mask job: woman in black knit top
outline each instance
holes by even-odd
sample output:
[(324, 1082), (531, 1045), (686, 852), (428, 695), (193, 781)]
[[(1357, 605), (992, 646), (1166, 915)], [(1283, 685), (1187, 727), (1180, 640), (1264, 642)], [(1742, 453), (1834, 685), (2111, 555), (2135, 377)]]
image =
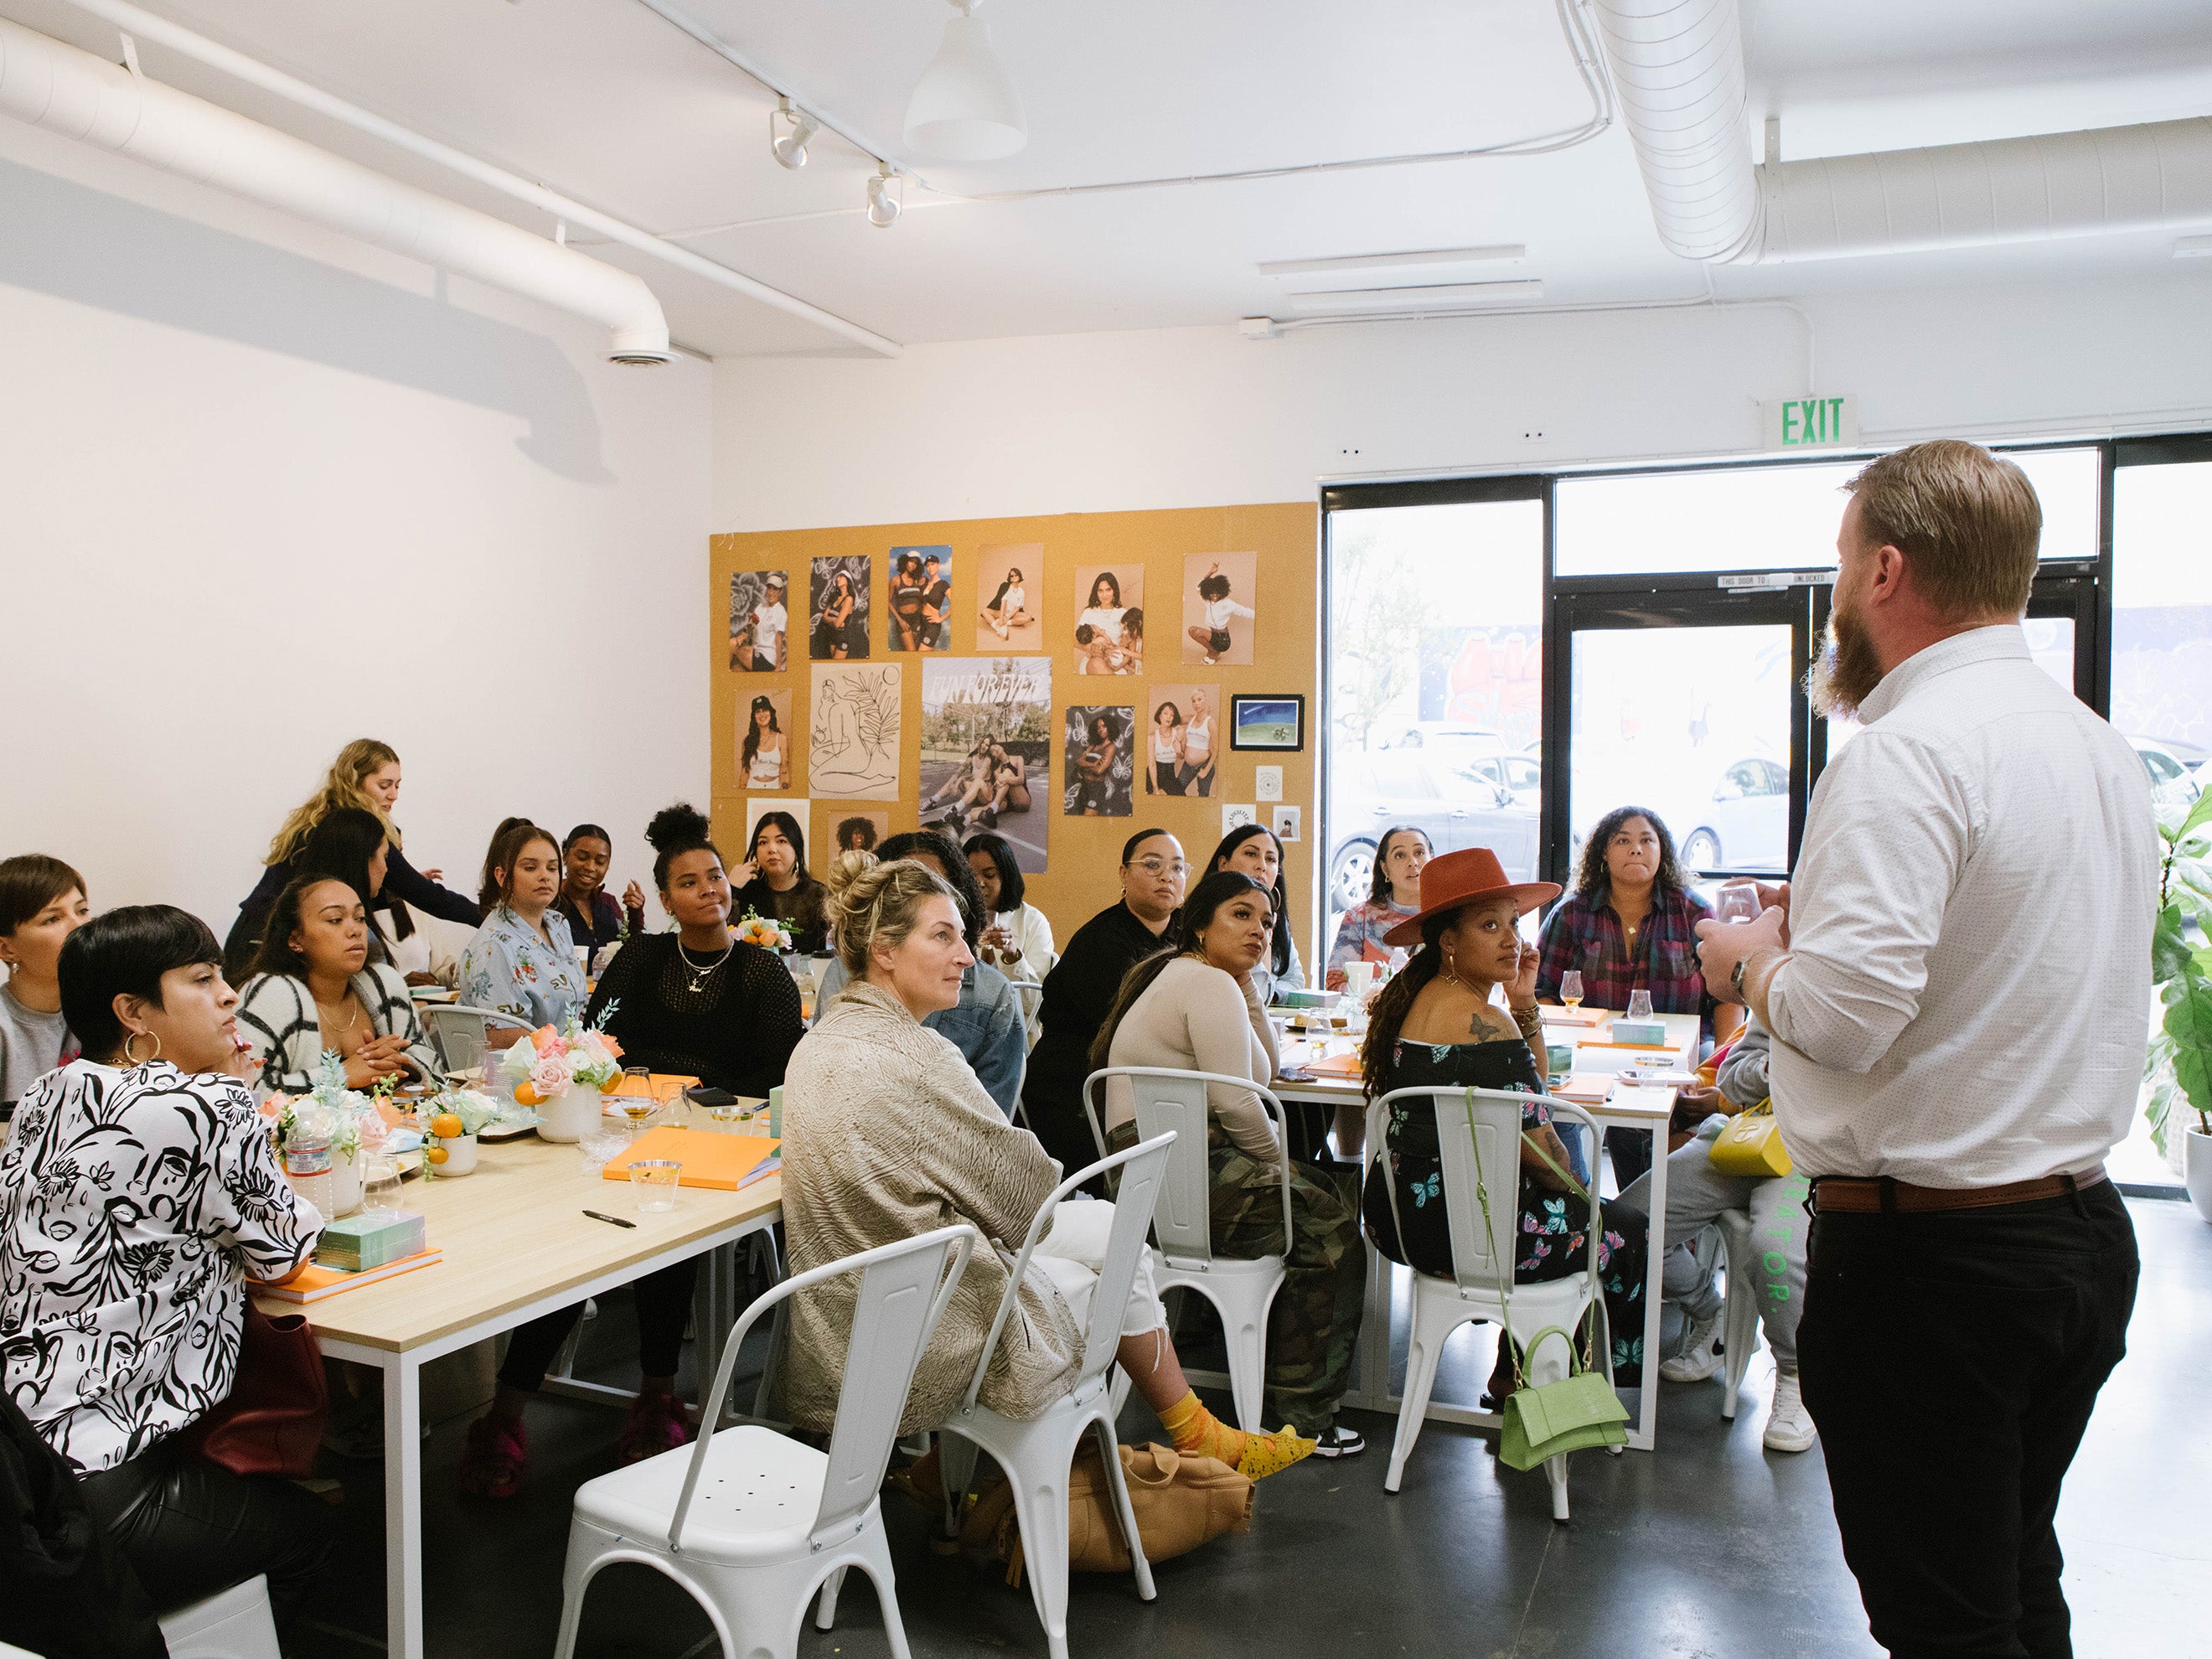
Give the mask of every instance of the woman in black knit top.
[[(633, 936), (611, 961), (588, 1006), (587, 1024), (601, 1017), (623, 1046), (624, 1063), (699, 1078), (706, 1085), (757, 1097), (781, 1084), (787, 1060), (805, 1030), (796, 986), (773, 953), (735, 940), (729, 931), (730, 887), (705, 817), (686, 805), (658, 812), (646, 832), (658, 854), (654, 872), (662, 904), (680, 927), (676, 934)], [(643, 1383), (618, 1443), (623, 1462), (635, 1462), (683, 1444), (690, 1433), (673, 1389), (697, 1265), (696, 1257), (642, 1276), (633, 1285)], [(471, 1426), (459, 1474), (463, 1488), (483, 1497), (508, 1497), (520, 1486), (528, 1454), (522, 1411), (580, 1311), (580, 1304), (526, 1322), (516, 1330), (501, 1370), (492, 1411)]]

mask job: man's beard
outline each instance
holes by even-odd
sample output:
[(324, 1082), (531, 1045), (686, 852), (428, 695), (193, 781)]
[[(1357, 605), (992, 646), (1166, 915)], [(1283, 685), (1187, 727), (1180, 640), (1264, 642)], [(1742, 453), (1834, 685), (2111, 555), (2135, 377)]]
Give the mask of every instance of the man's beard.
[(1851, 718), (1878, 685), (1885, 674), (1869, 639), (1854, 616), (1839, 607), (1831, 611), (1825, 647), (1807, 674), (1806, 686), (1814, 713), (1823, 718)]

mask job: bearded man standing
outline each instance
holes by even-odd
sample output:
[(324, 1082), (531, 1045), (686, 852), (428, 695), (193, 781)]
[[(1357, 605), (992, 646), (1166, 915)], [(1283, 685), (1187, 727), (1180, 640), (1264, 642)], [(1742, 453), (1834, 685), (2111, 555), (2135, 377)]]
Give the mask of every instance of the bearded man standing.
[(1813, 797), (1794, 881), (1754, 925), (1700, 924), (1703, 975), (1715, 994), (1749, 1004), (1774, 1035), (1770, 1082), (1780, 1131), (1800, 1171), (1812, 1177), (1814, 1224), (1799, 1350), (1804, 1401), (1820, 1430), (1843, 1545), (1877, 1639), (1897, 1656), (2067, 1656), (2072, 1651), (2054, 1518), (2063, 1479), (2104, 1381), (2121, 1356), (2138, 1273), (2134, 1231), (2101, 1161), (2128, 1130), (2142, 1062), (2159, 866), (2146, 775), (2128, 743), (2033, 665), (2020, 624), (2036, 573), (2040, 506), (2020, 468), (1971, 443), (1939, 440), (1882, 457), (1853, 479), (1840, 532), (1828, 652), (1811, 685), (1820, 714), (1857, 714), (1864, 727), (1830, 763)]

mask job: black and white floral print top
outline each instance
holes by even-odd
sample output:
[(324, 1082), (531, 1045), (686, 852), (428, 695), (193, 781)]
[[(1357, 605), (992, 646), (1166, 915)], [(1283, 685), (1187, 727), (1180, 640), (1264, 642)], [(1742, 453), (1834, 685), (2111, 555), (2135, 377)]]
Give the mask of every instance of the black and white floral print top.
[(324, 1220), (283, 1176), (267, 1129), (244, 1084), (227, 1075), (188, 1075), (163, 1061), (123, 1071), (81, 1059), (41, 1079), (19, 1104), (15, 1133), (0, 1158), (0, 1376), (12, 1398), (50, 1443), (88, 1474), (114, 1468), (187, 1425), (228, 1395), (234, 1377), (244, 1316), (244, 1278), (281, 1279), (314, 1247)]

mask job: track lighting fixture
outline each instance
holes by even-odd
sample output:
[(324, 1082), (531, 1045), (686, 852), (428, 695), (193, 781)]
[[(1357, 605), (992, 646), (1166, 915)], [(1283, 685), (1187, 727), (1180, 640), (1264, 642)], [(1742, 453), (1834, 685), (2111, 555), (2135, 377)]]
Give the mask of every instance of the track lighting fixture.
[(887, 166), (869, 178), (866, 187), (867, 216), (872, 224), (879, 228), (890, 228), (898, 219), (902, 204), (899, 195), (893, 192), (895, 177)]
[[(777, 163), (787, 169), (795, 170), (805, 167), (807, 161), (806, 144), (819, 129), (819, 124), (810, 115), (794, 107), (788, 97), (783, 97), (769, 117), (772, 155)], [(788, 131), (778, 131), (779, 122), (787, 124)]]
[(959, 14), (947, 22), (942, 45), (917, 83), (906, 114), (903, 130), (906, 143), (922, 155), (954, 161), (998, 160), (1020, 150), (1026, 143), (1025, 114), (1012, 78), (992, 48), (987, 25), (973, 15), (982, 0), (949, 0)]

